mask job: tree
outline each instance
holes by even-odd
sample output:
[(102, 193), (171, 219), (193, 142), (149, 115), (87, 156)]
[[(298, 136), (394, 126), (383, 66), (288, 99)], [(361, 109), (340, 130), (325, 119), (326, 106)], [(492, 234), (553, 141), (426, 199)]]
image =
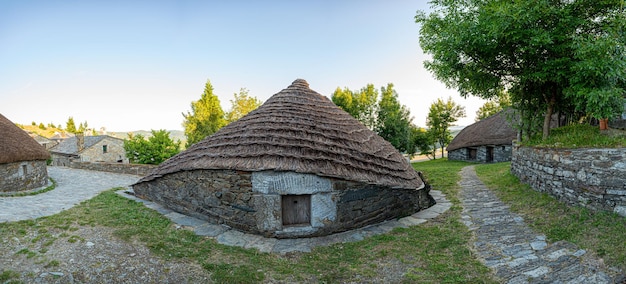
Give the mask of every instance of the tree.
[(66, 123), (66, 130), (67, 132), (76, 134), (79, 131), (77, 131), (75, 123), (73, 117), (69, 117), (67, 122)]
[(86, 120), (85, 122), (79, 124), (78, 133), (82, 133), (86, 132), (88, 128), (88, 124)]
[(431, 2), (434, 12), (428, 15), (419, 11), (415, 20), (420, 24), (420, 44), (423, 50), (433, 56), (433, 60), (425, 62), (425, 67), (449, 87), (457, 89), (463, 96), (473, 95), (488, 99), (496, 96), (505, 89), (510, 91), (514, 107), (522, 110), (523, 123), (530, 124), (523, 119), (535, 117), (537, 110), (542, 110), (543, 121), (542, 134), (545, 139), (549, 134), (551, 115), (571, 104), (596, 116), (610, 115), (616, 111), (615, 103), (624, 93), (625, 57), (623, 0), (589, 1), (580, 0), (566, 1), (530, 1), (478, 0), (456, 1), (436, 0)]
[(147, 164), (159, 164), (180, 152), (180, 141), (175, 142), (169, 137), (169, 133), (165, 130), (158, 130), (160, 131), (151, 130), (152, 136), (146, 140), (141, 134), (135, 135), (129, 132), (128, 137), (124, 142), (124, 148), (126, 153), (126, 157), (128, 157), (131, 163)]
[(411, 124), (410, 128), (411, 134), (411, 147), (406, 153), (412, 156), (419, 150), (420, 155), (427, 155), (428, 157), (432, 156), (434, 160), (434, 151), (435, 147), (433, 147), (435, 141), (433, 136), (428, 134), (427, 130), (416, 126)]
[(448, 145), (452, 138), (449, 127), (460, 118), (465, 116), (465, 108), (453, 102), (450, 96), (445, 103), (442, 99), (438, 99), (430, 105), (429, 112), (427, 117), (426, 124), (429, 128), (428, 130), (441, 149), (441, 157), (444, 158), (444, 148)]
[(378, 106), (376, 129), (377, 134), (392, 144), (400, 152), (414, 152), (411, 137), (411, 122), (410, 111), (398, 101), (398, 95), (394, 89), (393, 91), (393, 84), (389, 83), (386, 87), (381, 87), (381, 97)]
[(206, 137), (215, 133), (226, 124), (224, 117), (224, 113), (221, 107), (220, 102), (217, 96), (213, 94), (213, 88), (209, 80), (207, 80), (204, 91), (199, 100), (191, 102), (191, 112), (183, 113), (184, 120), (183, 123), (184, 131), (187, 139), (186, 148), (202, 140)]
[(44, 124), (43, 123), (39, 123), (38, 128), (43, 129), (41, 130), (46, 130), (46, 128)]
[(358, 120), (371, 130), (375, 130), (377, 119), (377, 111), (378, 91), (373, 84), (368, 84), (367, 86), (358, 91), (350, 91), (347, 87), (343, 89), (337, 88), (331, 97), (331, 100), (338, 106)]
[(481, 106), (476, 113), (476, 117), (475, 122), (491, 116), (503, 110), (503, 109), (511, 106), (511, 99), (508, 93), (504, 92), (499, 96), (494, 99), (490, 99)]
[(234, 99), (230, 100), (231, 104), (231, 110), (225, 114), (225, 118), (227, 124), (231, 123), (239, 119), (260, 106), (261, 106), (262, 102), (255, 97), (250, 97), (247, 89), (241, 88), (239, 93), (234, 93)]

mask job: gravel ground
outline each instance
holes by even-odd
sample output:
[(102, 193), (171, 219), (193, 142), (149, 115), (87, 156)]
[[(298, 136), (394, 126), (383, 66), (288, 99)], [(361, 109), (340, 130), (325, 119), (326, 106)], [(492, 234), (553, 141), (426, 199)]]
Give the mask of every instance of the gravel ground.
[(0, 271), (12, 271), (21, 274), (17, 279), (26, 283), (205, 283), (210, 282), (210, 274), (197, 264), (180, 261), (166, 261), (159, 257), (152, 255), (144, 245), (123, 241), (112, 235), (110, 229), (99, 227), (81, 227), (69, 236), (60, 235), (50, 246), (43, 241), (30, 241), (37, 238), (36, 232), (29, 232), (24, 237), (0, 240)]

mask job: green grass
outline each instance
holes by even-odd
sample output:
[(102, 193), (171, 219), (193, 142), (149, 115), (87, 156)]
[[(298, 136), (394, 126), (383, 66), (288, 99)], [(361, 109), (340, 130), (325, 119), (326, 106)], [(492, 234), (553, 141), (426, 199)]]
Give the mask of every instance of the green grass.
[[(134, 201), (118, 196), (113, 190), (107, 191), (70, 209), (55, 215), (32, 220), (0, 224), (0, 239), (20, 238), (31, 244), (21, 254), (30, 255), (44, 244), (59, 241), (84, 241), (72, 233), (80, 226), (102, 226), (112, 228), (115, 236), (127, 241), (140, 241), (150, 248), (151, 252), (165, 259), (182, 259), (197, 263), (210, 272), (213, 281), (233, 283), (257, 283), (273, 279), (288, 282), (302, 282), (306, 281), (327, 283), (362, 282), (377, 275), (392, 263), (401, 268), (397, 278), (406, 283), (495, 283), (488, 268), (477, 261), (469, 247), (470, 233), (460, 221), (460, 211), (457, 182), (459, 178), (458, 172), (466, 163), (437, 160), (414, 164), (417, 169), (424, 172), (434, 189), (443, 191), (454, 204), (451, 210), (432, 221), (406, 229), (399, 228), (387, 234), (371, 237), (362, 241), (316, 248), (310, 253), (294, 253), (284, 256), (259, 252), (255, 250), (221, 245), (209, 238), (200, 237), (187, 230), (177, 230), (170, 221), (158, 213)], [(44, 251), (41, 262), (50, 266), (58, 265), (55, 260), (46, 260)]]
[(510, 163), (499, 163), (475, 166), (479, 177), (487, 186), (495, 192), (502, 201), (510, 205), (512, 211), (522, 214), (529, 225), (535, 230), (546, 235), (550, 241), (566, 240), (576, 244), (583, 248), (592, 251), (610, 265), (626, 270), (626, 247), (623, 242), (626, 235), (626, 219), (611, 212), (594, 212), (582, 207), (572, 207), (560, 202), (548, 194), (537, 192), (525, 184), (521, 184), (517, 178), (510, 173)]
[(8, 283), (6, 284), (13, 283), (23, 283), (21, 282), (13, 279), (19, 278), (20, 276), (21, 275), (17, 272), (10, 270), (2, 270), (0, 273), (0, 283)]
[(547, 139), (543, 140), (539, 136), (523, 143), (526, 146), (546, 147), (555, 148), (579, 148), (594, 147), (607, 148), (626, 147), (626, 132), (617, 130), (604, 131), (600, 131), (598, 127), (585, 124), (576, 124), (552, 129), (550, 135)]

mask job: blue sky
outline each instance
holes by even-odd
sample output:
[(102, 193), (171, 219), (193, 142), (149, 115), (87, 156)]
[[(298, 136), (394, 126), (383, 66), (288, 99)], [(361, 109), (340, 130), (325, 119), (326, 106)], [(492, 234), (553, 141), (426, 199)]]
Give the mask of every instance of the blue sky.
[(476, 110), (484, 102), (475, 98), (462, 99), (456, 91), (447, 89), (423, 68), (422, 61), (428, 58), (418, 46), (419, 27), (414, 21), (415, 11), (429, 9), (425, 1), (380, 0), (326, 1), (54, 1), (0, 0), (0, 113), (17, 123), (27, 124), (32, 121), (65, 125), (68, 117), (72, 115), (77, 122), (88, 121), (90, 127), (105, 127), (110, 131), (124, 131), (158, 129), (182, 129), (182, 113), (189, 111), (191, 101), (199, 99), (207, 79), (211, 81), (224, 109), (228, 109), (234, 93), (244, 88), (263, 101), (300, 78), (307, 80), (313, 90), (329, 97), (338, 86), (357, 90), (371, 82), (378, 88), (393, 82), (401, 102), (409, 108), (416, 124), (424, 127), (429, 105), (438, 98), (452, 97), (455, 102), (465, 106), (468, 117), (458, 122), (461, 126), (473, 123)]

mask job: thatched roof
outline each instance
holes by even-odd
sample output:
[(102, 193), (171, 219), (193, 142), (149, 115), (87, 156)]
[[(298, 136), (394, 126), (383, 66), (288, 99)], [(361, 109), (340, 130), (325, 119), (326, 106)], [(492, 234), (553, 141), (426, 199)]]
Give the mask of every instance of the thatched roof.
[(501, 111), (491, 116), (466, 127), (459, 132), (455, 138), (451, 141), (447, 147), (448, 152), (462, 148), (489, 145), (511, 145), (513, 140), (515, 140), (517, 136), (517, 132), (506, 118), (512, 115), (512, 110)]
[(260, 107), (239, 120), (228, 125), (209, 137), (164, 162), (149, 175), (143, 178), (139, 183), (152, 180), (173, 172), (201, 169), (229, 169), (247, 171), (258, 171), (271, 170), (315, 174), (321, 176), (403, 188), (420, 188), (424, 185), (417, 173), (400, 153), (390, 144), (337, 106), (327, 98), (310, 89), (306, 80), (298, 79), (285, 89), (274, 95)]
[(46, 149), (25, 132), (0, 113), (0, 164), (11, 163), (22, 161), (43, 160), (49, 159), (50, 155)]

